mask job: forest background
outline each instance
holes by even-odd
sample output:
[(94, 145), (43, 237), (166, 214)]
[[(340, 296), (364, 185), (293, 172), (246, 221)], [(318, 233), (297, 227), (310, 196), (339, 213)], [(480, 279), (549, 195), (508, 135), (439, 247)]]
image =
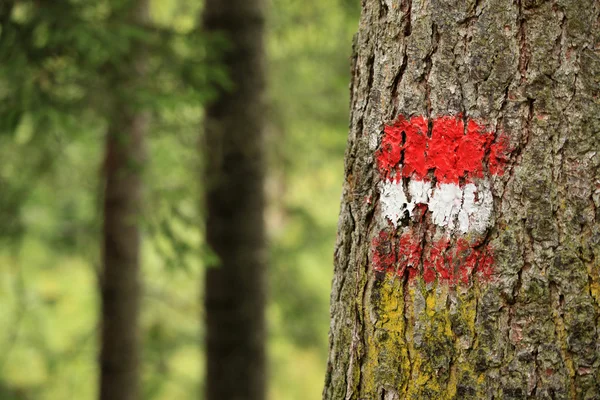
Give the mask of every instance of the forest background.
[[(142, 262), (143, 293), (141, 325), (143, 335), (142, 394), (143, 399), (200, 399), (203, 375), (201, 287), (204, 268), (214, 267), (215, 261), (203, 240), (201, 154), (198, 150), (204, 104), (215, 94), (214, 85), (227, 85), (227, 74), (218, 64), (219, 53), (227, 50), (227, 41), (218, 37), (206, 38), (198, 29), (202, 0), (152, 0), (151, 5), (151, 29), (140, 30), (121, 19), (108, 18), (118, 0), (72, 0), (63, 2), (16, 0), (9, 14), (0, 16), (0, 399), (94, 399), (97, 393), (98, 315), (99, 308), (98, 273), (100, 262), (101, 203), (100, 196), (108, 96), (134, 96), (125, 88), (112, 86), (107, 65), (126, 65), (133, 41), (143, 37), (150, 50), (150, 78), (132, 100), (152, 110), (152, 126), (148, 144), (148, 164), (144, 172), (145, 198)], [(268, 326), (269, 392), (270, 399), (319, 399), (326, 367), (329, 293), (348, 119), (348, 88), (352, 35), (356, 31), (360, 4), (352, 0), (269, 0), (267, 9), (268, 109), (267, 223), (270, 243)]]

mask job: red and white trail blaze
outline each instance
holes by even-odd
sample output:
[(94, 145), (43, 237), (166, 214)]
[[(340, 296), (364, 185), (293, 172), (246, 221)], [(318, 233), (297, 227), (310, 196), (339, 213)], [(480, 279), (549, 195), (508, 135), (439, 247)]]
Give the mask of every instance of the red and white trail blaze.
[[(420, 275), (427, 283), (437, 279), (454, 283), (467, 283), (475, 270), (480, 277), (489, 278), (493, 272), (493, 261), (491, 249), (482, 247), (481, 239), (491, 223), (493, 200), (489, 175), (502, 175), (508, 153), (507, 140), (502, 136), (498, 137), (473, 120), (464, 121), (461, 115), (435, 118), (430, 121), (419, 115), (408, 119), (400, 115), (393, 125), (386, 126), (381, 144), (376, 154), (378, 170), (383, 180), (379, 183), (380, 199), (380, 212), (390, 226), (373, 239), (373, 262), (375, 271), (392, 272), (412, 278)], [(422, 236), (407, 228), (403, 228), (401, 222), (407, 218), (421, 221), (426, 217), (439, 229), (434, 241), (423, 241)], [(403, 229), (401, 236), (396, 235), (399, 229)]]

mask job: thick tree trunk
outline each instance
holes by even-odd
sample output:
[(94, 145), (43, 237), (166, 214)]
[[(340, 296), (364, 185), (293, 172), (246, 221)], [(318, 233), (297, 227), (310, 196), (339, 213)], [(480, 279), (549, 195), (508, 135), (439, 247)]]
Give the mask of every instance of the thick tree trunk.
[[(135, 400), (139, 398), (139, 372), (140, 344), (138, 328), (139, 304), (141, 294), (139, 273), (140, 267), (140, 233), (139, 224), (142, 208), (142, 176), (145, 153), (144, 139), (148, 129), (149, 115), (132, 104), (130, 99), (116, 95), (106, 139), (106, 156), (104, 168), (105, 180), (103, 213), (104, 217), (102, 259), (101, 306), (101, 337), (99, 399), (104, 400)], [(121, 66), (127, 73), (115, 73), (115, 87), (129, 87), (132, 91), (144, 77), (145, 57), (143, 47), (136, 47), (132, 66)], [(148, 7), (145, 0), (140, 0), (133, 19), (137, 22), (147, 22)]]
[(600, 2), (592, 0), (570, 1), (517, 0), (427, 1), (365, 0), (355, 45), (351, 91), (351, 119), (331, 302), (330, 355), (323, 399), (600, 399), (600, 393), (600, 89)]
[(263, 48), (263, 6), (261, 0), (207, 0), (203, 14), (204, 26), (207, 31), (223, 33), (232, 45), (224, 61), (234, 88), (230, 91), (223, 91), (217, 100), (207, 108), (205, 126), (207, 166), (206, 177), (206, 233), (208, 242), (220, 260), (220, 266), (207, 270), (205, 286), (206, 340), (207, 361), (206, 396), (207, 400), (256, 400), (265, 398), (265, 255), (264, 195), (263, 128), (264, 115), (263, 98), (264, 85)]

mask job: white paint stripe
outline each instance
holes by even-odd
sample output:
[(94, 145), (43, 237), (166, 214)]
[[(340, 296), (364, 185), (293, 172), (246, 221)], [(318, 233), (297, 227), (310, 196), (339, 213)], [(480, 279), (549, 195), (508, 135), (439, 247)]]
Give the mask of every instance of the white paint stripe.
[(433, 192), (432, 197), (428, 205), (429, 209), (432, 213), (432, 219), (435, 224), (439, 226), (446, 227), (451, 230), (454, 229), (455, 220), (461, 210), (462, 196), (462, 190), (457, 184), (440, 184)]
[(468, 232), (470, 219), (469, 217), (476, 211), (476, 203), (475, 196), (476, 188), (474, 184), (466, 184), (463, 193), (463, 204), (458, 216), (459, 230), (463, 233)]
[(397, 227), (407, 211), (409, 216), (413, 216), (413, 211), (416, 204), (427, 204), (433, 223), (449, 230), (453, 230), (457, 227), (462, 234), (470, 231), (483, 232), (489, 227), (493, 204), (493, 197), (487, 180), (482, 181), (478, 186), (472, 183), (466, 184), (462, 189), (456, 184), (440, 184), (432, 189), (429, 181), (411, 180), (408, 185), (409, 197), (406, 196), (402, 182), (387, 181), (380, 183), (380, 202), (382, 215)]
[(406, 196), (401, 182), (396, 183), (389, 181), (381, 183), (380, 192), (381, 213), (396, 226), (397, 226), (407, 210), (411, 216), (412, 215), (413, 203), (409, 203)]
[(424, 203), (422, 204), (427, 204), (429, 199), (429, 195), (431, 191), (431, 182), (424, 181), (418, 180), (411, 180), (408, 185), (411, 198), (411, 201), (415, 204)]
[(466, 233), (470, 230), (479, 232), (483, 232), (489, 227), (493, 206), (493, 196), (490, 189), (488, 181), (484, 180), (478, 187), (472, 183), (465, 185), (462, 207), (459, 216), (459, 228), (462, 233)]

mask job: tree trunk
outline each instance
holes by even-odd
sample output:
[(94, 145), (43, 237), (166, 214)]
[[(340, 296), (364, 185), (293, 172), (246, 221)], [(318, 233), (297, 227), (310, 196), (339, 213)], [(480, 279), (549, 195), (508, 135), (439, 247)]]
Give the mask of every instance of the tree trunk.
[[(135, 400), (139, 398), (139, 372), (140, 344), (138, 328), (140, 292), (140, 234), (139, 223), (142, 207), (142, 173), (145, 156), (144, 139), (148, 129), (149, 115), (131, 103), (134, 96), (125, 96), (121, 93), (116, 93), (106, 139), (106, 156), (104, 168), (105, 175), (103, 244), (102, 259), (103, 264), (101, 288), (101, 316), (102, 322), (100, 364), (100, 388), (99, 399), (104, 400)], [(138, 46), (134, 52), (132, 66), (117, 66), (126, 74), (112, 70), (115, 88), (127, 87), (132, 91), (144, 77), (145, 61), (143, 46)], [(145, 0), (140, 0), (134, 13), (134, 22), (147, 22), (148, 5)]]
[(141, 207), (141, 177), (142, 143), (146, 128), (146, 121), (143, 115), (121, 115), (107, 134), (107, 148), (106, 181), (104, 207), (104, 230), (102, 292), (102, 316), (100, 400), (133, 400), (138, 398), (138, 369), (139, 353), (138, 322), (140, 290), (139, 273), (139, 261), (140, 235), (138, 225)]
[(256, 400), (265, 398), (265, 257), (264, 194), (263, 129), (264, 119), (263, 94), (264, 90), (263, 45), (263, 6), (261, 0), (207, 0), (202, 20), (206, 31), (223, 33), (233, 46), (225, 57), (225, 65), (233, 86), (232, 90), (220, 93), (218, 99), (207, 107), (205, 121), (207, 167), (206, 174), (206, 234), (208, 243), (220, 260), (220, 266), (207, 270), (205, 284), (206, 342), (207, 371), (206, 382), (206, 399), (211, 400), (232, 399)]
[(592, 0), (571, 1), (517, 0), (426, 1), (365, 0), (354, 50), (350, 130), (331, 299), (330, 355), (323, 399), (599, 399), (600, 395), (600, 88), (600, 2)]

